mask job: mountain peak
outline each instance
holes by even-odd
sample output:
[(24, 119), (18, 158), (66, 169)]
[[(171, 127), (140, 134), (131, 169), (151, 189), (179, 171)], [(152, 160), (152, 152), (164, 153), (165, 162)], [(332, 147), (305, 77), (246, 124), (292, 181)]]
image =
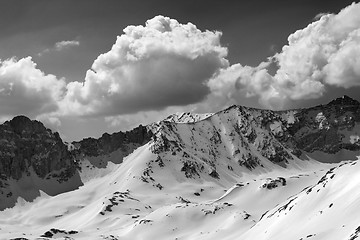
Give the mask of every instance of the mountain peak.
[(12, 120), (11, 119), (8, 123), (16, 133), (20, 134), (24, 131), (29, 132), (44, 132), (47, 130), (46, 129), (42, 123), (38, 121), (29, 119), (28, 117), (22, 115), (14, 117)]
[(14, 123), (17, 122), (31, 122), (31, 121), (28, 117), (23, 115), (18, 115), (20, 116), (16, 116), (11, 120), (9, 121)]
[(350, 97), (346, 95), (342, 95), (344, 96), (335, 99), (328, 103), (328, 105), (343, 105), (347, 106), (356, 105), (360, 105), (360, 104), (357, 100), (353, 99)]

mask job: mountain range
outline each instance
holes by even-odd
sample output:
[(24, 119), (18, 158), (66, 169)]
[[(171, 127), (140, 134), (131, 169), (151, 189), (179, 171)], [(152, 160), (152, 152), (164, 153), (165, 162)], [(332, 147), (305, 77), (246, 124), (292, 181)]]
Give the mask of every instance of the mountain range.
[(217, 239), (310, 239), (342, 239), (355, 240), (360, 234), (360, 197), (358, 172), (360, 168), (357, 160), (360, 156), (360, 103), (346, 95), (325, 104), (305, 109), (278, 111), (258, 109), (241, 106), (232, 106), (219, 112), (206, 114), (182, 113), (174, 114), (161, 121), (144, 126), (139, 126), (130, 131), (103, 135), (99, 138), (89, 138), (69, 143), (63, 142), (59, 135), (46, 128), (41, 122), (22, 116), (18, 116), (0, 125), (0, 239)]

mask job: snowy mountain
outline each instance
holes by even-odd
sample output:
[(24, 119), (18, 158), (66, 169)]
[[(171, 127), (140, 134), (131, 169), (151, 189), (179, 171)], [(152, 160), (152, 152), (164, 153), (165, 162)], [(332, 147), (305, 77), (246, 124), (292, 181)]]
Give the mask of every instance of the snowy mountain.
[(58, 133), (53, 133), (44, 127), (43, 124), (37, 121), (32, 121), (24, 116), (18, 116), (11, 120), (6, 122), (0, 126), (0, 209), (13, 206), (19, 197), (20, 197), (30, 202), (40, 195), (40, 190), (50, 195), (56, 195), (63, 192), (76, 189), (81, 185), (81, 182), (74, 156), (68, 152), (66, 145), (63, 143)]
[[(311, 108), (285, 111), (262, 110), (240, 106), (233, 106), (214, 114), (199, 114), (185, 113), (172, 115), (164, 120), (123, 133), (105, 134), (99, 139), (88, 138), (78, 142), (64, 144), (57, 134), (45, 129), (41, 123), (22, 117), (18, 117), (0, 126), (1, 186), (0, 239), (233, 239), (355, 239), (360, 233), (360, 192), (356, 188), (360, 182), (357, 176), (359, 166), (357, 160), (360, 155), (360, 103), (348, 97), (344, 96), (329, 103)], [(27, 198), (26, 189), (33, 189), (36, 193)], [(51, 192), (47, 189), (55, 189), (59, 192)]]

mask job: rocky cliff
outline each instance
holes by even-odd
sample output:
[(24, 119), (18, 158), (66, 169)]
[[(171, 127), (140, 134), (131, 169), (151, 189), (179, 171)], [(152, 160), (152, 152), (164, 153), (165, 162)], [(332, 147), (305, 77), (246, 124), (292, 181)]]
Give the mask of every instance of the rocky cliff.
[(18, 116), (0, 125), (0, 210), (8, 207), (12, 207), (21, 198), (27, 201), (32, 201), (41, 194), (41, 191), (49, 195), (56, 195), (60, 193), (74, 190), (82, 185), (77, 169), (77, 165), (75, 161), (74, 155), (69, 152), (67, 147), (60, 138), (59, 134), (48, 129), (39, 121), (31, 120), (24, 116)]
[(87, 138), (77, 142), (72, 142), (72, 144), (75, 148), (77, 153), (86, 156), (95, 157), (103, 155), (109, 154), (119, 149), (124, 151), (128, 151), (130, 145), (134, 145), (138, 147), (144, 144), (150, 140), (152, 135), (150, 131), (144, 126), (141, 125), (129, 131), (125, 132), (117, 132), (112, 134), (104, 133), (101, 137), (97, 139), (93, 138)]
[(74, 158), (67, 149), (67, 147), (61, 139), (58, 133), (54, 133), (50, 130), (45, 128), (41, 122), (37, 121), (32, 121), (28, 118), (24, 116), (18, 116), (0, 125), (0, 172), (1, 176), (18, 180), (25, 174), (26, 175), (30, 174), (31, 167), (40, 178), (44, 178), (50, 173), (54, 171), (61, 171), (61, 175), (57, 176), (59, 180), (68, 178), (74, 175), (76, 168)]
[(307, 152), (321, 151), (327, 153), (333, 154), (343, 150), (356, 151), (360, 151), (360, 143), (359, 139), (360, 133), (360, 104), (357, 100), (352, 99), (347, 96), (343, 96), (330, 102), (329, 104), (317, 106), (312, 108), (293, 111), (295, 120), (289, 127), (289, 133), (293, 135), (293, 139), (297, 147)]

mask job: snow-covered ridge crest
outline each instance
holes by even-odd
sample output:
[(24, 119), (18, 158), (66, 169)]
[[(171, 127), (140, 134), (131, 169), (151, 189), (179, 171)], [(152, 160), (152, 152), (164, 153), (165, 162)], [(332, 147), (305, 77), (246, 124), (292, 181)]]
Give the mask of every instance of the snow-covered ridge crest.
[(192, 123), (200, 121), (205, 119), (215, 114), (213, 113), (206, 113), (200, 114), (196, 113), (184, 112), (179, 112), (181, 113), (176, 113), (169, 116), (162, 121), (166, 121), (180, 123)]

